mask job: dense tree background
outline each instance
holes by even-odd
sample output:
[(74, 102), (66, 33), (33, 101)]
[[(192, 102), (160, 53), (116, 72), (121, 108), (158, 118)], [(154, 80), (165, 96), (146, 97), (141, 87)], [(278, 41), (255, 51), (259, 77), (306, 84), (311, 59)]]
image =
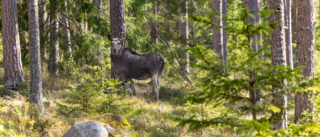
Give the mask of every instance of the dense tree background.
[[(319, 1), (309, 0), (168, 0), (38, 0), (38, 9), (34, 8), (35, 0), (1, 0), (1, 19), (0, 72), (0, 136), (22, 135), (35, 136), (61, 136), (72, 125), (80, 121), (95, 120), (106, 123), (119, 130), (119, 134), (133, 136), (286, 136), (318, 136), (320, 132), (319, 112), (320, 104), (318, 71), (320, 67), (319, 56), (320, 35), (319, 26)], [(160, 101), (154, 100), (150, 80), (136, 81), (137, 96), (127, 96), (113, 72), (109, 35), (113, 38), (124, 36), (121, 45), (142, 54), (156, 53), (162, 56), (166, 63), (161, 79)], [(44, 110), (41, 117), (33, 117), (27, 102), (36, 103), (44, 101), (38, 104)], [(38, 83), (34, 83), (35, 78), (39, 78)], [(36, 9), (38, 14), (31, 12)], [(9, 95), (6, 89), (11, 89)]]

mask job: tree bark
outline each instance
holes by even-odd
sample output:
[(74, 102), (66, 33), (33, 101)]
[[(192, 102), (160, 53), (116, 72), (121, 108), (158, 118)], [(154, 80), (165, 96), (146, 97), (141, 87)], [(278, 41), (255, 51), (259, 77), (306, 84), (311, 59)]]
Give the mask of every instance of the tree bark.
[(222, 0), (212, 0), (211, 6), (215, 13), (213, 19), (212, 17), (212, 22), (214, 26), (213, 27), (213, 39), (212, 46), (211, 48), (216, 52), (222, 62), (223, 60), (223, 49), (222, 44), (223, 46), (223, 40), (222, 35), (223, 37), (222, 30), (222, 29), (217, 26), (223, 26), (222, 22), (222, 18), (221, 20), (222, 14)]
[[(262, 41), (263, 43), (262, 37), (262, 33), (260, 30), (260, 34), (261, 35), (257, 36), (257, 44), (256, 42), (258, 50), (262, 48)], [(257, 1), (254, 1), (256, 6), (255, 7), (255, 11), (260, 13), (261, 9), (260, 11), (260, 0), (255, 0)], [(259, 23), (260, 25), (261, 21), (261, 15), (259, 14), (255, 14), (255, 19), (256, 23)], [(259, 56), (259, 59), (262, 60), (262, 55), (263, 57), (262, 52)]]
[(180, 43), (181, 47), (184, 51), (182, 58), (187, 63), (181, 63), (181, 67), (187, 77), (189, 73), (189, 60), (188, 43), (188, 10), (188, 5), (187, 1), (183, 0), (180, 0), (183, 6), (181, 8), (180, 6), (179, 12), (181, 16), (180, 20), (179, 21), (179, 31), (182, 36), (181, 42)]
[[(314, 24), (315, 26), (314, 4), (314, 0), (302, 0), (297, 3), (298, 14), (299, 12), (297, 19), (297, 40), (296, 55), (297, 59), (296, 63), (296, 67), (303, 66), (302, 73), (305, 77), (313, 77), (314, 75), (314, 70), (315, 60), (314, 55), (315, 45)], [(308, 111), (312, 113), (314, 113), (314, 108), (313, 103), (312, 103), (308, 100), (314, 96), (312, 91), (309, 91), (309, 94), (303, 93), (298, 93), (295, 97), (295, 111), (294, 122), (296, 123), (300, 121), (304, 116), (302, 115), (303, 111)], [(299, 78), (298, 81), (302, 80), (303, 79)]]
[[(269, 10), (271, 10), (275, 11), (270, 17), (269, 19), (271, 23), (281, 22), (277, 24), (271, 34), (272, 38), (271, 42), (272, 58), (272, 63), (274, 66), (281, 65), (286, 65), (286, 53), (285, 36), (284, 21), (285, 23), (284, 14), (284, 5), (283, 0), (268, 0), (268, 4)], [(282, 112), (273, 114), (274, 118), (272, 120), (273, 128), (275, 129), (279, 129), (287, 127), (285, 112), (287, 99), (285, 95), (280, 93), (273, 95), (273, 104), (278, 107), (281, 108)]]
[(287, 66), (290, 66), (293, 70), (293, 63), (292, 46), (292, 29), (291, 24), (292, 26), (291, 17), (291, 0), (285, 0), (285, 23), (287, 27), (285, 34), (286, 36), (286, 58)]
[[(250, 23), (255, 23), (253, 24), (257, 23), (256, 18), (257, 14), (256, 13), (256, 8), (257, 10), (256, 6), (257, 2), (254, 2), (257, 0), (245, 0), (244, 2), (244, 6), (249, 9), (250, 13), (254, 16), (247, 16), (247, 22)], [(258, 51), (257, 40), (257, 36), (253, 36), (249, 39), (251, 39), (250, 44), (252, 48), (253, 52), (257, 52)]]
[(39, 0), (39, 21), (40, 37), (40, 48), (41, 58), (45, 59), (46, 57), (47, 59), (47, 49), (45, 41), (47, 36), (44, 34), (46, 34), (45, 32), (46, 16), (46, 3), (45, 1), (47, 0)]
[(30, 86), (30, 103), (35, 105), (43, 112), (44, 106), (43, 108), (42, 93), (42, 83), (41, 70), (40, 49), (39, 25), (38, 18), (38, 0), (29, 0), (28, 3), (28, 7), (29, 27), (29, 37), (30, 49), (29, 47), (30, 53), (30, 81), (31, 79)]
[(151, 37), (157, 44), (158, 40), (158, 25), (157, 20), (158, 10), (158, 6), (156, 1), (154, 1), (153, 4), (153, 10), (154, 18), (155, 18), (154, 22), (152, 22), (151, 26), (151, 30), (150, 35), (151, 33)]
[(68, 9), (68, 0), (64, 0), (65, 6), (65, 10), (64, 8), (66, 16), (67, 17), (63, 16), (62, 17), (63, 21), (64, 19), (64, 34), (67, 38), (67, 43), (70, 56), (71, 62), (73, 59), (72, 53), (73, 55), (71, 44), (72, 46), (71, 39), (70, 29), (69, 26), (70, 26), (69, 21), (68, 14), (69, 16)]
[(294, 43), (298, 42), (296, 41), (297, 39), (297, 20), (298, 12), (297, 8), (298, 4), (297, 6), (299, 0), (292, 0), (292, 42)]
[(48, 70), (51, 75), (57, 76), (58, 74), (57, 64), (59, 59), (59, 39), (58, 35), (59, 31), (59, 14), (57, 11), (58, 5), (56, 0), (50, 0), (50, 52), (48, 66)]
[[(118, 38), (123, 37), (123, 38), (120, 43), (122, 47), (126, 47), (126, 36), (125, 17), (125, 12), (124, 1), (122, 0), (110, 0), (110, 11), (111, 29), (111, 38)], [(111, 63), (111, 77), (114, 78), (118, 78), (120, 77), (116, 75), (113, 65)], [(112, 63), (114, 59), (114, 58), (110, 53), (111, 61)]]
[(3, 53), (4, 71), (4, 75), (5, 87), (6, 89), (17, 90), (18, 86), (24, 85), (20, 82), (24, 82), (22, 63), (21, 58), (20, 43), (18, 25), (17, 7), (16, 3), (17, 4), (16, 0), (2, 0), (1, 6), (2, 12), (2, 25), (3, 47)]
[[(228, 55), (227, 48), (227, 30), (223, 29), (223, 54), (224, 65), (227, 66), (228, 66), (228, 60), (227, 60), (228, 58), (227, 53)], [(226, 27), (227, 25), (227, 19), (226, 21), (227, 13), (227, 0), (222, 0), (222, 6), (223, 22), (223, 26)], [(225, 66), (224, 70), (227, 74), (228, 72), (228, 68), (226, 67)]]

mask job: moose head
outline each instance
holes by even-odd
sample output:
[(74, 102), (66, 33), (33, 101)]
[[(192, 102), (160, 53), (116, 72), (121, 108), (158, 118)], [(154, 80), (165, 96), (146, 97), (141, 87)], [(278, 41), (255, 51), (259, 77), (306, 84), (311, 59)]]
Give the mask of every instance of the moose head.
[(125, 36), (123, 35), (119, 38), (111, 38), (111, 34), (108, 34), (108, 39), (111, 40), (111, 54), (114, 55), (118, 55), (122, 47), (121, 42)]

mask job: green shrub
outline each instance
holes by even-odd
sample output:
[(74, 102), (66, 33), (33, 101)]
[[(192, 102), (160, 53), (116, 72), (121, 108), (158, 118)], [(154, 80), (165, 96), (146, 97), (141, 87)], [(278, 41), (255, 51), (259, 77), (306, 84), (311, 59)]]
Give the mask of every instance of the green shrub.
[(80, 78), (79, 83), (72, 85), (70, 85), (70, 87), (67, 91), (67, 98), (66, 100), (61, 102), (62, 103), (57, 103), (59, 106), (59, 112), (66, 115), (73, 114), (79, 114), (80, 112), (87, 113), (94, 113), (98, 106), (102, 100), (101, 94), (103, 94), (103, 92), (102, 88), (99, 83), (96, 82), (91, 76), (87, 74)]
[[(263, 52), (268, 52), (268, 44), (254, 53), (249, 42), (251, 37), (255, 35), (259, 35), (260, 31), (268, 32), (271, 30), (270, 26), (275, 25), (266, 23), (256, 24), (246, 22), (246, 17), (251, 15), (247, 9), (240, 9), (240, 13), (237, 20), (241, 26), (227, 26), (223, 28), (237, 36), (239, 44), (232, 45), (232, 52), (227, 55), (230, 59), (229, 66), (222, 65), (217, 54), (213, 50), (208, 49), (206, 45), (197, 45), (193, 48), (189, 48), (191, 55), (198, 60), (189, 64), (198, 72), (194, 79), (197, 84), (197, 90), (184, 97), (187, 103), (183, 106), (185, 111), (182, 115), (173, 115), (171, 118), (176, 121), (178, 121), (180, 126), (188, 126), (192, 130), (197, 130), (202, 128), (223, 126), (224, 128), (233, 127), (239, 136), (296, 136), (315, 135), (319, 134), (319, 127), (316, 126), (320, 123), (309, 121), (315, 115), (307, 115), (306, 120), (302, 125), (296, 124), (291, 124), (288, 129), (272, 130), (272, 123), (280, 117), (274, 113), (279, 113), (286, 109), (274, 105), (273, 101), (275, 100), (274, 95), (292, 95), (300, 92), (311, 91), (310, 87), (316, 86), (319, 81), (317, 74), (314, 78), (309, 78), (297, 83), (295, 78), (302, 77), (300, 74), (301, 68), (293, 69), (284, 65), (274, 66), (270, 60), (260, 60), (259, 55)], [(250, 97), (249, 94), (257, 90), (261, 92), (262, 101), (258, 102)], [(193, 17), (196, 22), (205, 24), (211, 27), (211, 21), (208, 19)], [(228, 73), (223, 72), (221, 68), (228, 68)], [(262, 13), (270, 14), (270, 11), (263, 11)], [(194, 106), (205, 106), (198, 109)], [(208, 107), (212, 109), (204, 109)], [(257, 117), (253, 117), (256, 113)], [(214, 112), (218, 113), (210, 114)]]
[[(109, 113), (119, 113), (126, 112), (130, 111), (129, 104), (117, 103), (121, 100), (127, 95), (125, 92), (124, 96), (119, 97), (113, 94), (123, 92), (123, 86), (118, 87), (122, 82), (117, 79), (110, 79), (106, 78), (104, 70), (98, 66), (86, 66), (85, 71), (82, 69), (73, 69), (76, 71), (72, 71), (71, 79), (75, 84), (69, 85), (69, 89), (67, 89), (66, 93), (66, 97), (63, 101), (59, 102), (57, 101), (58, 106), (58, 110), (60, 114), (68, 116), (69, 115), (75, 115), (77, 116), (83, 114), (92, 115), (90, 114)], [(129, 82), (124, 86), (128, 86)]]

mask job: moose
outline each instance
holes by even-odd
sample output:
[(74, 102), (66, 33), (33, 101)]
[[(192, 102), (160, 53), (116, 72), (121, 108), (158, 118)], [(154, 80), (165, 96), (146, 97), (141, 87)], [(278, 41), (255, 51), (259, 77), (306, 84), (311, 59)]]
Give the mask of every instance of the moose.
[(123, 81), (122, 84), (123, 85), (128, 82), (132, 82), (131, 83), (130, 87), (134, 95), (136, 95), (136, 92), (132, 78), (133, 79), (142, 80), (147, 80), (145, 79), (151, 78), (151, 79), (153, 86), (153, 91), (156, 96), (157, 101), (159, 99), (160, 79), (164, 66), (164, 60), (160, 55), (153, 53), (143, 54), (139, 54), (128, 48), (122, 47), (121, 42), (124, 36), (122, 36), (119, 38), (112, 38), (109, 34), (108, 37), (111, 42), (111, 54), (110, 54), (112, 66), (115, 74), (119, 76), (119, 80)]

